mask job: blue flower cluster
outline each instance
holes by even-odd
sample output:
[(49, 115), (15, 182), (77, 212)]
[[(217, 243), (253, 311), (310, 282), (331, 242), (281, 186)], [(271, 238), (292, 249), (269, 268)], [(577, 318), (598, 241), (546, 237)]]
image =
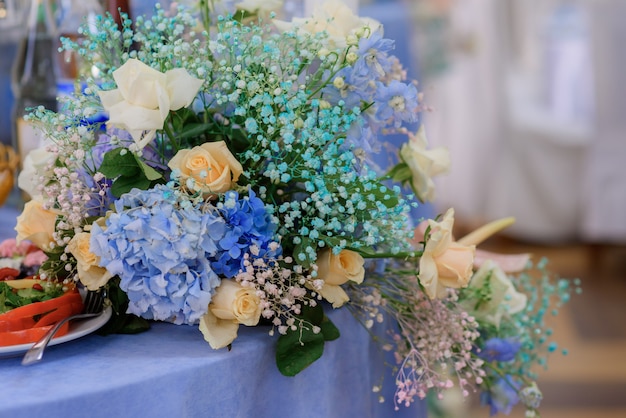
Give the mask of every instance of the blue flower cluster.
[(223, 237), (218, 243), (220, 250), (211, 264), (215, 272), (228, 278), (232, 278), (243, 269), (244, 255), (250, 252), (250, 247), (254, 246), (260, 251), (252, 256), (261, 257), (268, 255), (273, 257), (279, 255), (280, 246), (277, 250), (270, 249), (269, 245), (274, 239), (276, 225), (272, 221), (271, 216), (266, 209), (264, 202), (256, 196), (251, 189), (247, 197), (239, 198), (238, 192), (232, 191), (225, 193), (225, 200), (220, 206), (219, 211), (226, 222), (227, 228)]
[(520, 388), (520, 384), (513, 379), (510, 375), (507, 375), (503, 378), (499, 378), (487, 393), (487, 391), (481, 393), (481, 403), (490, 407), (490, 415), (492, 416), (501, 413), (508, 415), (512, 409), (519, 401), (518, 391)]
[(120, 287), (129, 297), (129, 312), (148, 319), (162, 320), (180, 324), (195, 324), (206, 311), (215, 289), (221, 281), (210, 263), (210, 259), (218, 254), (221, 248), (220, 243), (226, 236), (228, 228), (223, 218), (215, 211), (204, 212), (166, 186), (160, 185), (150, 190), (134, 189), (115, 202), (115, 212), (107, 216), (105, 228), (94, 225), (91, 234), (91, 251), (101, 259), (100, 265), (121, 278)]
[(346, 144), (362, 148), (367, 151), (372, 150), (376, 151), (378, 147), (374, 133), (382, 129), (393, 128), (399, 128), (405, 123), (414, 123), (418, 121), (419, 97), (417, 89), (414, 84), (408, 84), (402, 81), (404, 76), (395, 56), (390, 54), (394, 47), (394, 41), (383, 37), (382, 30), (377, 30), (368, 37), (360, 37), (357, 52), (357, 60), (351, 65), (340, 70), (334, 80), (333, 84), (323, 88), (324, 98), (334, 105), (339, 104), (348, 109), (360, 107), (363, 102), (372, 104), (370, 111), (363, 113), (363, 117), (355, 127), (348, 132)]
[(479, 354), (479, 356), (489, 362), (495, 361), (504, 362), (513, 361), (521, 346), (521, 342), (508, 338), (504, 339), (500, 338), (490, 338), (485, 344), (482, 350)]

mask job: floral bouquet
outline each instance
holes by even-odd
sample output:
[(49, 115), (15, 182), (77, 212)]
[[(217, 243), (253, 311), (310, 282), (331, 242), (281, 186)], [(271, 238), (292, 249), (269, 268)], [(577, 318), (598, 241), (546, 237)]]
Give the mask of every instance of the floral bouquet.
[[(59, 114), (36, 107), (28, 118), (45, 133), (46, 144), (28, 155), (18, 185), (31, 196), (18, 220), (18, 238), (32, 241), (49, 256), (38, 271), (42, 279), (79, 282), (89, 290), (106, 289), (114, 311), (109, 332), (137, 332), (149, 327), (148, 319), (196, 326), (213, 349), (236, 346), (239, 326), (266, 326), (276, 338), (276, 362), (282, 374), (293, 376), (322, 356), (324, 344), (341, 334), (324, 312), (346, 306), (368, 329), (384, 322), (390, 328), (374, 334), (382, 349), (394, 353), (396, 408), (456, 386), (466, 395), (477, 390), (493, 412), (507, 411), (520, 400), (532, 415), (542, 398), (530, 367), (556, 348), (545, 338), (543, 316), (566, 300), (570, 292), (569, 281), (554, 282), (542, 266), (531, 268), (527, 256), (504, 257), (475, 250), (477, 244), (511, 223), (509, 219), (496, 221), (455, 242), (452, 236), (454, 211), (421, 223), (411, 212), (419, 203), (433, 198), (432, 176), (447, 170), (448, 156), (444, 149), (429, 149), (418, 115), (426, 107), (415, 83), (408, 80), (380, 23), (356, 16), (340, 1), (326, 1), (309, 18), (281, 20), (269, 9), (280, 9), (280, 1), (202, 2), (196, 8), (164, 10), (157, 5), (154, 17), (125, 18), (120, 28), (109, 15), (98, 19), (94, 27), (84, 26), (80, 40), (62, 39), (63, 49), (77, 52), (82, 70), (75, 94), (62, 102)], [(385, 172), (373, 161), (387, 133), (406, 135), (396, 164)]]

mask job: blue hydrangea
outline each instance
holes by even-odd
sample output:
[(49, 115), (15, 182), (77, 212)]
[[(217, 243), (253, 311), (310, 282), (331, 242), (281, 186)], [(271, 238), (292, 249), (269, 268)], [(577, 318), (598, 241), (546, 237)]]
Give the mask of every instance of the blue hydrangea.
[(129, 297), (128, 312), (149, 319), (168, 321), (178, 324), (195, 324), (206, 311), (215, 289), (221, 281), (210, 265), (210, 258), (218, 253), (219, 243), (225, 236), (227, 229), (223, 218), (213, 211), (203, 211), (185, 201), (165, 185), (160, 185), (146, 191), (134, 189), (115, 202), (115, 212), (108, 215), (104, 229), (94, 224), (91, 239), (91, 249), (101, 260), (100, 264), (113, 274), (120, 277), (120, 287)]
[(521, 346), (521, 342), (511, 339), (491, 338), (486, 341), (485, 345), (479, 355), (482, 358), (489, 362), (493, 361), (506, 362), (514, 360), (517, 353)]
[(225, 193), (225, 200), (220, 208), (220, 212), (227, 225), (224, 235), (217, 243), (219, 247), (219, 253), (212, 263), (214, 271), (231, 279), (243, 269), (244, 256), (252, 245), (256, 246), (259, 250), (258, 257), (266, 255), (279, 255), (275, 252), (270, 253), (269, 245), (272, 241), (276, 241), (275, 234), (276, 226), (272, 221), (271, 216), (267, 210), (263, 201), (257, 197), (251, 189), (247, 197), (240, 198), (237, 192), (232, 191)]
[(513, 380), (513, 379), (510, 375), (506, 375), (505, 378), (500, 378), (490, 387), (490, 391), (481, 392), (481, 404), (490, 406), (490, 415), (492, 416), (501, 413), (508, 415), (514, 406), (519, 402), (518, 391), (520, 387), (519, 383)]

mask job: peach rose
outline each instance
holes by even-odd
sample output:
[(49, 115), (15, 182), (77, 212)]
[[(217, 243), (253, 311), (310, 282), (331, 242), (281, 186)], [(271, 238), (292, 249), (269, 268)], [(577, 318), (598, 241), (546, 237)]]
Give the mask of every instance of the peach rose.
[[(180, 150), (172, 159), (168, 165), (172, 170), (178, 170), (180, 175), (181, 183), (186, 184), (191, 187), (193, 191), (200, 192), (204, 195), (210, 195), (216, 193), (222, 193), (232, 189), (239, 178), (243, 171), (242, 165), (236, 160), (223, 141), (209, 142), (193, 148)], [(186, 183), (187, 179), (193, 179), (192, 184)]]
[(98, 92), (103, 106), (109, 114), (109, 124), (127, 130), (132, 136), (137, 148), (141, 150), (153, 139), (158, 129), (162, 129), (170, 110), (177, 110), (191, 104), (202, 85), (203, 81), (191, 76), (184, 68), (178, 68), (162, 73), (136, 59), (130, 59), (112, 73), (118, 89)]
[(449, 208), (440, 223), (433, 220), (428, 221), (431, 228), (431, 234), (425, 246), (423, 254), (420, 260), (418, 278), (429, 298), (433, 299), (442, 296), (445, 292), (445, 288), (459, 288), (467, 286), (472, 274), (475, 249), (474, 245), (462, 245), (452, 240), (452, 229), (454, 221), (454, 210)]
[(348, 281), (352, 281), (360, 284), (363, 281), (365, 272), (364, 267), (364, 260), (361, 255), (353, 251), (344, 249), (338, 254), (334, 254), (331, 249), (326, 249), (317, 254), (317, 269), (318, 278), (324, 281), (322, 288), (318, 290), (319, 294), (332, 304), (334, 308), (338, 308), (348, 301), (349, 297), (346, 293), (340, 286)]
[(16, 239), (18, 243), (24, 240), (30, 241), (39, 248), (45, 251), (51, 249), (51, 245), (54, 241), (53, 235), (55, 229), (57, 214), (51, 211), (44, 209), (42, 202), (38, 200), (31, 200), (26, 203), (22, 212), (18, 217), (15, 229), (17, 233)]
[(260, 299), (253, 288), (244, 287), (234, 280), (224, 278), (213, 296), (207, 312), (200, 320), (199, 328), (205, 339), (214, 350), (228, 346), (236, 338), (239, 325), (254, 326), (258, 324), (262, 309), (260, 303)]
[(99, 259), (90, 249), (90, 240), (91, 234), (88, 232), (83, 232), (75, 235), (68, 244), (67, 248), (77, 260), (77, 272), (79, 280), (90, 290), (97, 290), (106, 284), (112, 276), (105, 268), (99, 266)]

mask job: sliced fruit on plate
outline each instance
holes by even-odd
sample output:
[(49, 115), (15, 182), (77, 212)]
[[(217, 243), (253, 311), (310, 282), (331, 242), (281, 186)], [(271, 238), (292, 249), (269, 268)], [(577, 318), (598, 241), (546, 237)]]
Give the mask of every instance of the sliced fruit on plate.
[[(37, 342), (55, 323), (69, 316), (83, 312), (83, 301), (77, 289), (73, 288), (65, 291), (61, 288), (36, 279), (22, 279), (24, 280), (6, 281), (0, 282), (0, 311), (5, 313), (0, 314), (0, 346), (7, 346)], [(66, 334), (69, 329), (69, 324), (64, 324), (56, 335), (58, 337)]]

